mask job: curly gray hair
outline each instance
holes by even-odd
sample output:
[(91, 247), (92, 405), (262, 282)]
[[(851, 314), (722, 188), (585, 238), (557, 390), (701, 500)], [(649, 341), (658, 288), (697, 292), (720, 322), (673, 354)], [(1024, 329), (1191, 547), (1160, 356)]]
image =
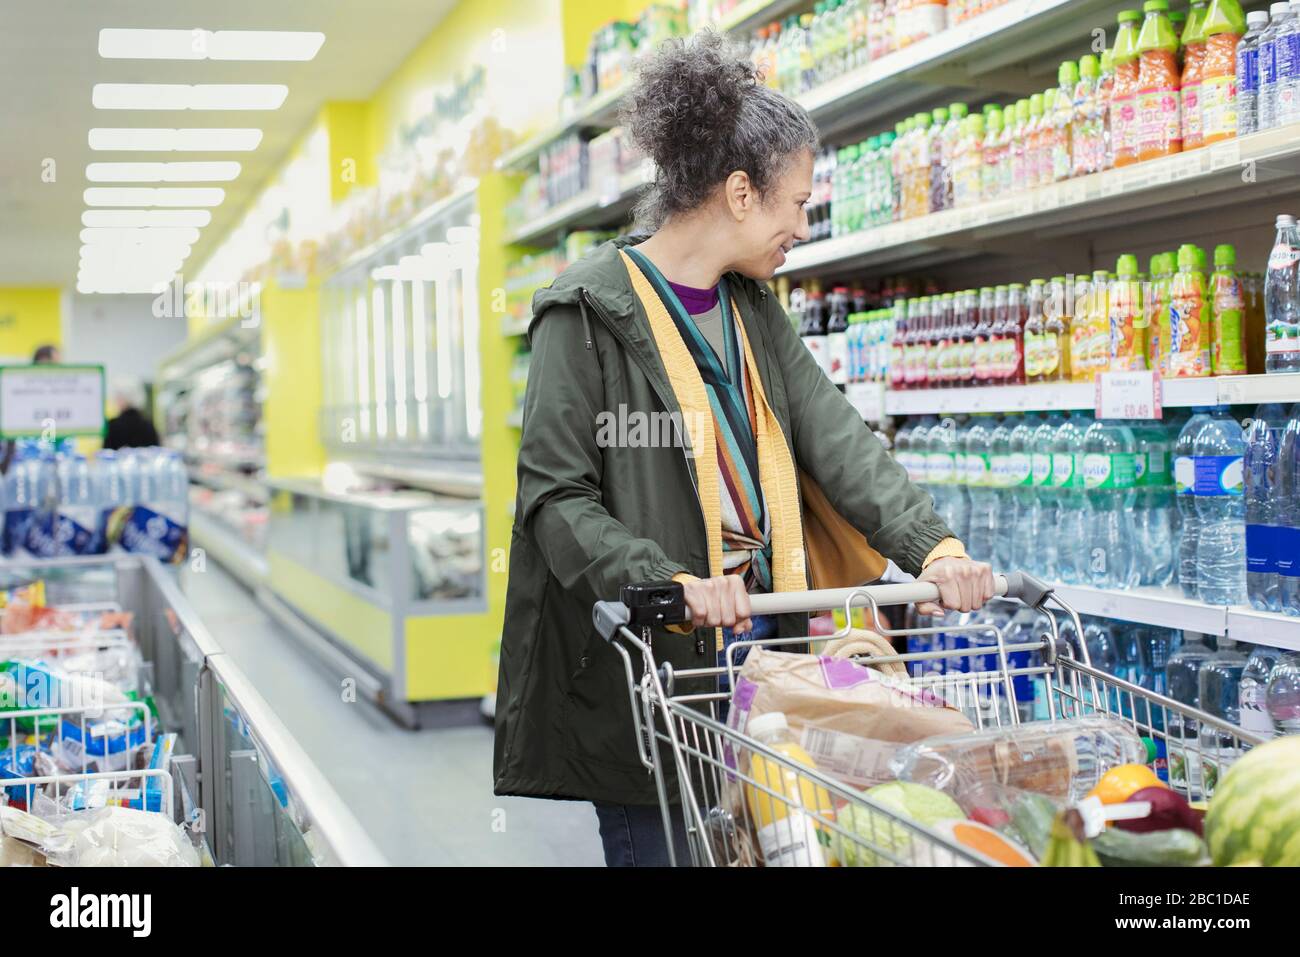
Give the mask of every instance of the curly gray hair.
[(733, 171), (746, 171), (760, 198), (800, 150), (817, 151), (819, 133), (805, 109), (765, 85), (746, 55), (714, 32), (705, 31), (688, 40), (668, 39), (639, 69), (635, 83), (622, 108), (622, 121), (636, 146), (655, 161), (656, 179), (637, 205), (636, 216), (640, 227), (653, 231), (674, 214), (698, 208)]

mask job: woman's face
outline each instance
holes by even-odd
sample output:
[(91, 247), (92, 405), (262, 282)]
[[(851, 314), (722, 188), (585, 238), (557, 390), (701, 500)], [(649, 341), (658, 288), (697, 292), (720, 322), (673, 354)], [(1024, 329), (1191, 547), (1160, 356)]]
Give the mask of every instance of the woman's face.
[(810, 238), (806, 207), (812, 192), (813, 156), (811, 151), (802, 150), (789, 161), (780, 179), (770, 185), (766, 193), (745, 212), (745, 216), (738, 224), (740, 256), (732, 268), (744, 275), (759, 281), (767, 281), (786, 262), (786, 255), (795, 243)]

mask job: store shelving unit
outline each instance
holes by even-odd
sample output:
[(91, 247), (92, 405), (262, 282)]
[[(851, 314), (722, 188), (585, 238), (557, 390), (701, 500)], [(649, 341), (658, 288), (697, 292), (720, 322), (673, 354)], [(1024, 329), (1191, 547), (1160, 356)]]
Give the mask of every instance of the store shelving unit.
[(615, 187), (607, 189), (592, 188), (554, 207), (540, 218), (508, 234), (508, 241), (513, 244), (528, 245), (543, 245), (560, 234), (580, 224), (585, 227), (599, 227), (615, 225), (627, 219), (630, 210), (641, 190), (653, 177), (653, 165), (644, 161), (622, 176)]

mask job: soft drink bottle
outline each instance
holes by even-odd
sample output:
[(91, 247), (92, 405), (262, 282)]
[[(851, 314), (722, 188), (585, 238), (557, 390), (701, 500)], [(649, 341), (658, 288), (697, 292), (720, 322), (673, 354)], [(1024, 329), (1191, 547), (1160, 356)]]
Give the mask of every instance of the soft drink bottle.
[(1202, 31), (1206, 45), (1204, 60), (1201, 99), (1203, 142), (1208, 145), (1235, 137), (1237, 133), (1236, 74), (1236, 51), (1240, 40), (1247, 30), (1246, 19), (1238, 0), (1211, 0)]
[(1183, 150), (1199, 148), (1203, 143), (1203, 130), (1200, 98), (1205, 52), (1205, 38), (1202, 33), (1208, 0), (1193, 0), (1180, 38), (1184, 57), (1181, 81), (1181, 115), (1183, 127)]
[[(960, 205), (971, 203), (969, 197), (973, 194), (985, 200), (997, 198), (1002, 193), (1002, 164), (1005, 160), (1004, 124), (1006, 116), (1000, 108), (995, 107), (980, 118), (985, 128), (982, 143), (982, 163), (974, 167), (980, 174), (978, 190), (973, 184), (966, 186), (962, 192), (968, 199)], [(972, 117), (972, 127), (976, 128)]]
[(1249, 658), (1240, 678), (1238, 710), (1240, 727), (1266, 738), (1272, 737), (1276, 733), (1267, 708), (1267, 690), (1270, 677), (1282, 654), (1278, 649), (1263, 645), (1256, 645), (1250, 650)]
[(1268, 269), (1265, 281), (1266, 355), (1265, 368), (1268, 373), (1300, 371), (1300, 238), (1295, 217), (1288, 215), (1278, 215), (1276, 222), (1276, 237), (1268, 262)]
[(1110, 111), (1113, 165), (1118, 168), (1138, 162), (1139, 133), (1138, 92), (1140, 64), (1137, 46), (1138, 24), (1142, 19), (1142, 13), (1136, 10), (1125, 10), (1118, 13), (1118, 27), (1112, 58), (1115, 77), (1111, 92)]
[(1200, 527), (1197, 549), (1197, 569), (1198, 597), (1204, 602), (1223, 605), (1241, 604), (1246, 601), (1245, 508), (1243, 490), (1243, 463), (1245, 448), (1240, 426), (1232, 419), (1226, 406), (1217, 406), (1198, 434), (1193, 449), (1196, 487), (1195, 498)]
[(1145, 370), (1147, 354), (1147, 322), (1149, 318), (1142, 300), (1143, 283), (1139, 282), (1136, 255), (1121, 255), (1118, 260), (1115, 279), (1109, 281), (1107, 295), (1110, 369), (1116, 371)]
[(1217, 245), (1214, 251), (1215, 272), (1210, 276), (1211, 326), (1212, 352), (1211, 358), (1213, 373), (1218, 376), (1246, 374), (1246, 364), (1244, 315), (1245, 305), (1241, 282), (1237, 274), (1235, 248), (1230, 245)]
[(1076, 116), (1076, 96), (1079, 91), (1080, 78), (1079, 65), (1074, 61), (1063, 61), (1058, 70), (1058, 90), (1051, 119), (1051, 180), (1062, 181), (1075, 175), (1074, 155), (1076, 150), (1082, 154), (1082, 136), (1077, 146), (1075, 142)]
[(1236, 57), (1237, 115), (1238, 135), (1247, 135), (1259, 129), (1260, 39), (1268, 24), (1268, 13), (1264, 11), (1252, 11), (1247, 16), (1247, 32), (1238, 43)]
[(1177, 257), (1178, 271), (1171, 281), (1170, 292), (1171, 303), (1170, 324), (1170, 369), (1173, 377), (1203, 377), (1211, 374), (1211, 335), (1207, 284), (1203, 270), (1204, 252), (1191, 243), (1179, 247)]
[(1179, 90), (1180, 77), (1176, 57), (1179, 43), (1168, 17), (1168, 0), (1146, 0), (1143, 6), (1145, 16), (1138, 39), (1139, 69), (1137, 103), (1139, 129), (1137, 159), (1143, 161), (1180, 152), (1182, 148), (1182, 126), (1180, 113)]
[(1196, 504), (1196, 485), (1195, 446), (1200, 431), (1210, 420), (1208, 407), (1195, 407), (1192, 416), (1179, 432), (1174, 449), (1174, 468), (1176, 500), (1181, 522), (1181, 532), (1178, 555), (1178, 581), (1184, 597), (1194, 598), (1198, 596), (1197, 558), (1200, 530), (1200, 521)]

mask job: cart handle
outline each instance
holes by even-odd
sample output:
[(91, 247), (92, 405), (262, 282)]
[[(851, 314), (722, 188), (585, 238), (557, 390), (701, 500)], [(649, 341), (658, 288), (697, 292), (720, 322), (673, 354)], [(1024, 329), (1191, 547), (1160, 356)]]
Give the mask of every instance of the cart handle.
[[(773, 615), (815, 612), (843, 608), (848, 602), (853, 606), (886, 606), (939, 600), (939, 588), (935, 583), (916, 581), (904, 583), (751, 595), (751, 615)], [(682, 585), (674, 582), (636, 584), (623, 586), (619, 602), (598, 602), (593, 609), (593, 622), (604, 639), (610, 641), (622, 626), (660, 626), (680, 623), (690, 619)], [(1051, 588), (1032, 576), (1022, 572), (994, 575), (994, 597), (1016, 598), (1033, 607), (1039, 607), (1051, 593)]]

